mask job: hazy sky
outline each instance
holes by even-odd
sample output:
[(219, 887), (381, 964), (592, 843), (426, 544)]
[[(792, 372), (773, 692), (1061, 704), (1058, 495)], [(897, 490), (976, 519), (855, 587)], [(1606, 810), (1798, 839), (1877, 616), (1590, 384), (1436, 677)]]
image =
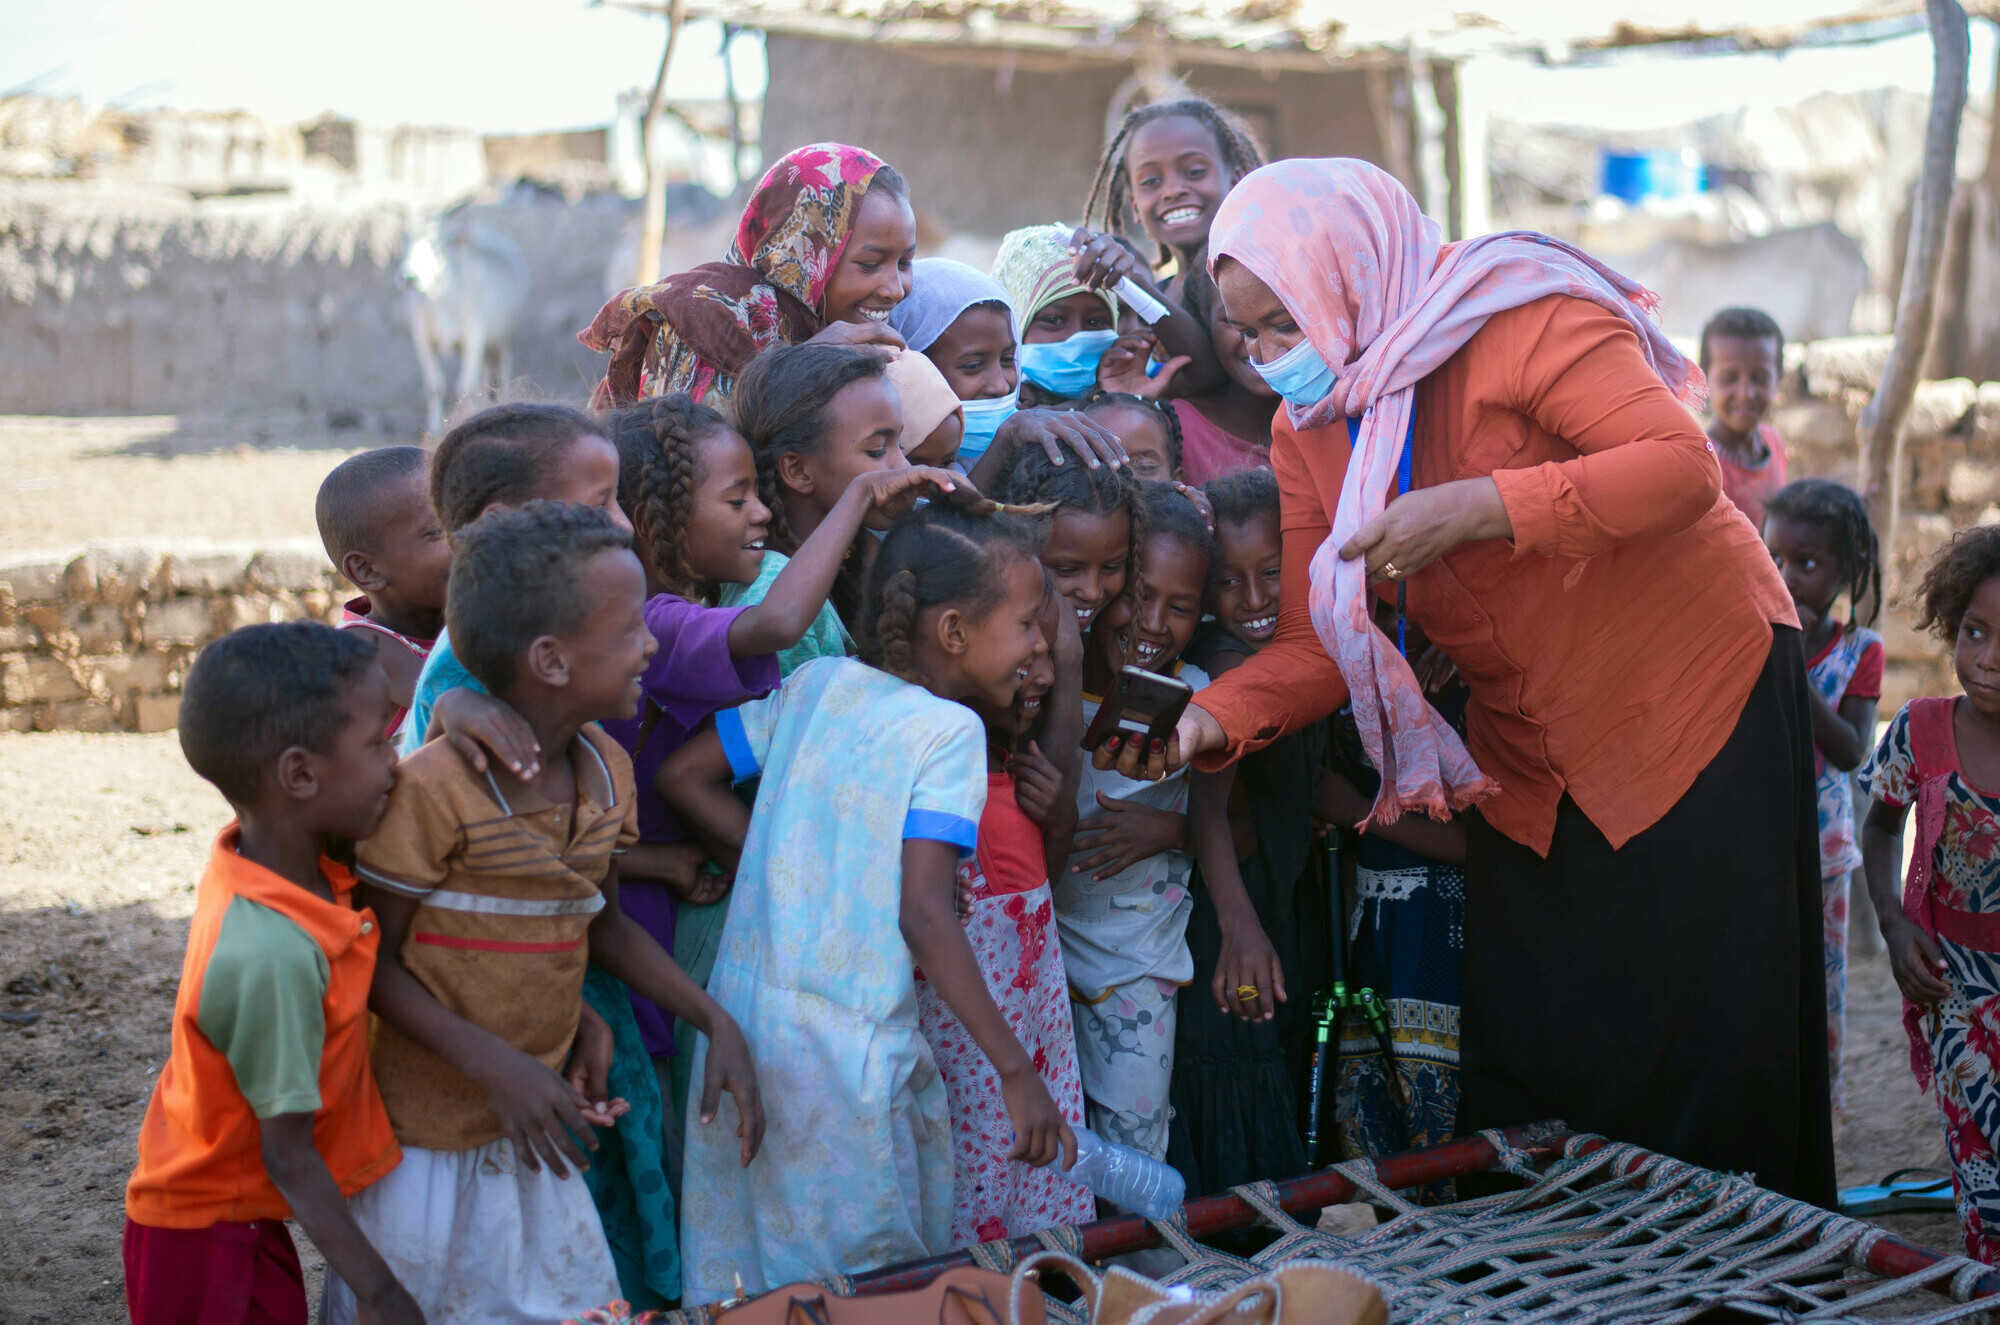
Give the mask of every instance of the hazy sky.
[[(462, 125), (490, 133), (603, 124), (619, 90), (651, 84), (664, 31), (664, 20), (563, 0), (355, 0), (314, 7), (249, 0), (0, 0), (0, 91), (41, 79), (35, 90), (140, 106), (249, 109), (276, 119), (305, 119), (329, 110), (371, 121)], [(1638, 55), (1606, 67), (1546, 70), (1511, 64), (1497, 77), (1494, 110), (1511, 118), (1633, 128), (1674, 123), (1743, 105), (1787, 105), (1820, 90), (1849, 91), (1888, 85), (1927, 90), (1931, 58), (1928, 38), (1920, 34), (1868, 47), (1798, 51), (1788, 55), (1694, 59)], [(720, 96), (719, 28), (691, 23), (677, 53), (669, 88), (676, 97)], [(752, 36), (737, 44), (737, 72), (745, 96), (762, 94), (762, 45)], [(1993, 27), (1974, 22), (1974, 92), (1991, 90), (1994, 61)], [(1594, 9), (1600, 0), (1579, 0), (1580, 13)]]

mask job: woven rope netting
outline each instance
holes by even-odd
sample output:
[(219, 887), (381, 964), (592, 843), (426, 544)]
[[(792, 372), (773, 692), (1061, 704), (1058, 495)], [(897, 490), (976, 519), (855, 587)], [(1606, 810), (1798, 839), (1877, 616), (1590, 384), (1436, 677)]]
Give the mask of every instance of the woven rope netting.
[[(1968, 1300), (1972, 1288), (1992, 1267), (1953, 1257), (1902, 1278), (1885, 1279), (1865, 1269), (1868, 1250), (1885, 1234), (1874, 1226), (1763, 1190), (1747, 1179), (1722, 1175), (1630, 1145), (1581, 1135), (1569, 1139), (1563, 1156), (1539, 1173), (1497, 1133), (1484, 1133), (1502, 1153), (1500, 1167), (1532, 1182), (1526, 1190), (1432, 1207), (1417, 1205), (1382, 1185), (1368, 1160), (1334, 1166), (1360, 1189), (1357, 1198), (1390, 1213), (1376, 1228), (1352, 1238), (1305, 1227), (1281, 1208), (1268, 1182), (1234, 1189), (1279, 1236), (1248, 1259), (1229, 1255), (1189, 1238), (1182, 1216), (1153, 1226), (1187, 1264), (1159, 1279), (1199, 1290), (1223, 1290), (1294, 1260), (1332, 1261), (1369, 1277), (1386, 1296), (1393, 1325), (1609, 1321), (1670, 1325), (1725, 1307), (1750, 1320), (1815, 1322), (1879, 1320), (1937, 1323), (1974, 1318), (1996, 1306), (1994, 1299)], [(1008, 1243), (989, 1243), (973, 1254), (987, 1269), (1010, 1270), (1016, 1254)], [(1081, 1323), (1085, 1318), (1050, 1298), (1050, 1320)], [(1074, 1251), (1060, 1228), (1037, 1236), (1047, 1246)]]
[[(1282, 1207), (1280, 1187), (1268, 1182), (1234, 1188), (1271, 1241), (1253, 1255), (1239, 1256), (1202, 1243), (1189, 1232), (1187, 1207), (1150, 1227), (1183, 1263), (1166, 1274), (1146, 1267), (1161, 1283), (1207, 1292), (1226, 1290), (1295, 1260), (1331, 1262), (1369, 1278), (1387, 1300), (1391, 1325), (1473, 1325), (1617, 1321), (1645, 1325), (1680, 1325), (1700, 1317), (1824, 1325), (1893, 1319), (1904, 1325), (1942, 1325), (2000, 1311), (2000, 1296), (1972, 1297), (1993, 1287), (1993, 1268), (1959, 1256), (1935, 1259), (1867, 1223), (1766, 1191), (1749, 1179), (1714, 1172), (1634, 1146), (1545, 1124), (1514, 1131), (1547, 1137), (1538, 1153), (1515, 1146), (1501, 1131), (1479, 1133), (1499, 1158), (1490, 1170), (1512, 1174), (1528, 1186), (1496, 1195), (1432, 1206), (1417, 1204), (1383, 1182), (1374, 1160), (1352, 1160), (1327, 1169), (1353, 1185), (1347, 1200), (1375, 1206), (1383, 1221), (1355, 1237), (1304, 1226)], [(971, 1263), (1004, 1274), (1040, 1247), (1088, 1259), (1084, 1230), (1057, 1226), (1016, 1242), (995, 1241), (964, 1249)], [(709, 1319), (703, 1311), (631, 1314), (587, 1312), (585, 1322), (690, 1325)], [(884, 1271), (868, 1276), (871, 1286), (840, 1276), (822, 1285), (836, 1295), (885, 1291)], [(1045, 1297), (1046, 1316), (1061, 1325), (1090, 1325), (1079, 1307)], [(1872, 1251), (1878, 1265), (1909, 1264), (1913, 1270), (1891, 1279), (1868, 1269)]]

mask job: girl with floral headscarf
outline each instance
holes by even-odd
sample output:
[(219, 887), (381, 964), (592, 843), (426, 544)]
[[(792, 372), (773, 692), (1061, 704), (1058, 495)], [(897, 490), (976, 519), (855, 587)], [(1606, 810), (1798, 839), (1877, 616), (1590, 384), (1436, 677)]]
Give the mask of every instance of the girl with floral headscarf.
[(622, 293), (607, 303), (578, 340), (613, 357), (591, 403), (601, 409), (665, 394), (684, 393), (718, 408), (728, 396), (735, 376), (756, 354), (775, 345), (825, 340), (899, 348), (903, 341), (887, 327), (888, 312), (908, 294), (917, 234), (905, 182), (899, 173), (862, 148), (822, 142), (797, 149), (774, 163), (751, 196), (725, 258)]
[[(1479, 805), (1468, 823), (1460, 1132), (1551, 1116), (1828, 1206), (1834, 1200), (1811, 728), (1797, 615), (1757, 533), (1722, 496), (1717, 460), (1688, 408), (1704, 383), (1647, 316), (1655, 297), (1565, 243), (1522, 231), (1446, 245), (1402, 185), (1364, 161), (1286, 160), (1248, 174), (1222, 203), (1210, 236), (1210, 265), (1227, 318), (1282, 401), (1273, 422), (1272, 461), (1280, 486), (1283, 565), (1277, 635), (1261, 652), (1196, 695), (1167, 752), (1115, 751), (1122, 768), (1157, 772), (1188, 754), (1215, 768), (1348, 705), (1382, 786), (1366, 822), (1384, 825), (1413, 810), (1439, 818)], [(1471, 693), (1463, 742), (1428, 704), (1393, 634), (1374, 627), (1371, 607), (1386, 598), (1453, 661)]]

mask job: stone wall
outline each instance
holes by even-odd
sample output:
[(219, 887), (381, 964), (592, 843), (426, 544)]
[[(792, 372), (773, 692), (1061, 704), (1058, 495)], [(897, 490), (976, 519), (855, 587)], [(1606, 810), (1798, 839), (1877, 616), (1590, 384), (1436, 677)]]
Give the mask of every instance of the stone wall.
[[(1977, 383), (1962, 378), (1920, 383), (1906, 427), (1897, 546), (1886, 554), (1890, 601), (1875, 626), (1884, 638), (1889, 661), (1881, 710), (1886, 715), (1914, 695), (1957, 693), (1946, 645), (1917, 631), (1911, 602), (1932, 554), (1956, 531), (1975, 524), (2000, 523), (2000, 382)], [(1789, 477), (1823, 476), (1858, 486), (1860, 462), (1856, 425), (1887, 359), (1891, 337), (1867, 335), (1787, 346), (1785, 383), (1772, 419), (1786, 440)]]
[(184, 541), (145, 546), (93, 546), (57, 554), (31, 554), (0, 559), (0, 730), (161, 731), (176, 726), (180, 687), (188, 662), (202, 645), (238, 627), (258, 622), (311, 618), (331, 620), (346, 590), (315, 540), (300, 539), (258, 545)]
[[(283, 409), (335, 416), (362, 416), (383, 434), (413, 436), (422, 422), (424, 400), (399, 270), (411, 217), (392, 206), (358, 210), (249, 199), (194, 200), (160, 191), (110, 192), (43, 182), (0, 181), (0, 413), (73, 413)], [(592, 197), (574, 205), (528, 192), (512, 201), (468, 207), (466, 214), (505, 233), (519, 245), (532, 275), (526, 310), (514, 337), (514, 393), (581, 402), (600, 375), (604, 359), (574, 339), (631, 267), (624, 233), (638, 208), (616, 197)]]

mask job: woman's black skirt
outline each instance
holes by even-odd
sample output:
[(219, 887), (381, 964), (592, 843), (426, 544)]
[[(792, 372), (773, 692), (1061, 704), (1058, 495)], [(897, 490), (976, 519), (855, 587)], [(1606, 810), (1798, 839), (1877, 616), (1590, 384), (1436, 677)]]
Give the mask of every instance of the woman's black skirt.
[(1717, 1170), (1748, 1174), (1766, 1188), (1830, 1207), (1835, 1196), (1827, 1063), (1821, 908), (1812, 739), (1800, 633), (1779, 626), (1767, 662), (1728, 742), (1660, 821), (1616, 850), (1568, 797), (1563, 798), (1546, 860), (1471, 815), (1464, 963), (1463, 1081), (1459, 1133), (1550, 1118)]

